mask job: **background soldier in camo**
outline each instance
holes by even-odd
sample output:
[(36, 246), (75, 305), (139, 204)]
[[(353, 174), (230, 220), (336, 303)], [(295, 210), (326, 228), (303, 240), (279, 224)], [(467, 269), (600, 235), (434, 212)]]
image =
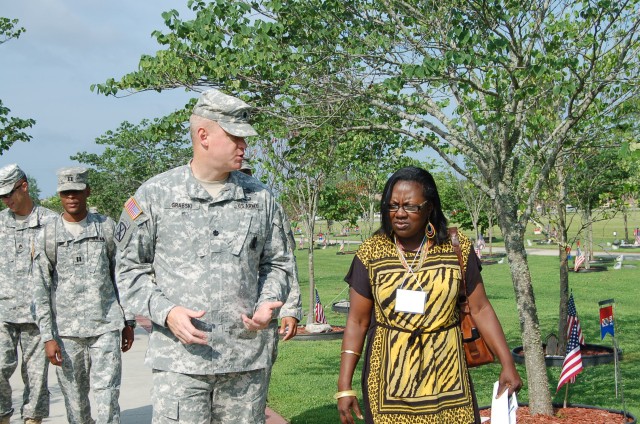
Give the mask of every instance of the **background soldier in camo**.
[(257, 180), (239, 172), (246, 147), (245, 137), (258, 135), (248, 122), (251, 108), (244, 102), (215, 90), (209, 90), (200, 97), (190, 118), (193, 158), (189, 164), (159, 175), (144, 183), (126, 204), (115, 233), (119, 248), (117, 281), (125, 308), (149, 317), (153, 324), (146, 361), (153, 369), (153, 423), (264, 423), (269, 370), (275, 350), (278, 310), (286, 299), (295, 280), (295, 260), (288, 236), (290, 229), (282, 209), (268, 188)]
[(47, 220), (55, 218), (55, 213), (47, 209), (35, 205), (29, 194), (29, 185), (25, 174), (17, 165), (13, 164), (0, 168), (0, 197), (7, 208), (0, 213), (0, 368), (0, 424), (8, 424), (13, 411), (12, 404), (12, 393), (9, 380), (18, 365), (18, 354), (17, 347), (20, 343), (22, 354), (22, 366), (21, 371), (24, 387), (21, 415), (25, 422), (31, 424), (40, 423), (49, 413), (49, 393), (47, 387), (47, 376), (48, 362), (44, 353), (43, 344), (35, 319), (34, 308), (32, 300), (33, 286), (29, 276), (36, 236), (42, 229)]
[(97, 411), (96, 423), (120, 423), (120, 410), (118, 402), (121, 379), (121, 350), (125, 352), (132, 346), (135, 323), (133, 314), (127, 314), (126, 320), (119, 302), (115, 282), (115, 262), (114, 221), (108, 217), (88, 211), (87, 205), (90, 189), (87, 182), (88, 170), (84, 168), (65, 168), (58, 171), (58, 192), (65, 212), (47, 226), (39, 239), (33, 271), (44, 282), (35, 287), (36, 312), (47, 356), (56, 369), (58, 380), (64, 397), (68, 421), (73, 424), (93, 423), (88, 393), (92, 387)]

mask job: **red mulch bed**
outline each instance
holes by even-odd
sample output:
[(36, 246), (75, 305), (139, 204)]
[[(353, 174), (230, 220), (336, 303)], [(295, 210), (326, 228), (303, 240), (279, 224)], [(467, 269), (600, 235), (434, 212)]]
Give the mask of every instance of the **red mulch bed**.
[[(584, 356), (609, 355), (613, 352), (604, 346), (590, 345), (588, 346), (581, 346), (581, 354), (584, 358)], [(521, 350), (519, 350), (515, 353), (524, 357), (524, 352)]]
[[(529, 408), (526, 406), (520, 406), (516, 412), (518, 424), (572, 424), (576, 423), (585, 424), (621, 424), (634, 421), (630, 418), (624, 419), (622, 414), (609, 412), (609, 411), (598, 409), (575, 407), (559, 408), (554, 408), (555, 416), (549, 416), (537, 415), (533, 416), (529, 415)], [(490, 417), (491, 413), (490, 409), (484, 409), (479, 412), (482, 417)]]

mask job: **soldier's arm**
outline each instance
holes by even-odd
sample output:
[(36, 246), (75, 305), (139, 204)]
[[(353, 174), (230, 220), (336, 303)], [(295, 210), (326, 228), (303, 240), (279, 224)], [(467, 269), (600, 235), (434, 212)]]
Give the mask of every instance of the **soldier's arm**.
[[(265, 302), (290, 300), (285, 313), (298, 317), (298, 313), (295, 309), (298, 301), (295, 294), (289, 299), (293, 284), (297, 286), (297, 272), (294, 253), (295, 242), (292, 236), (289, 223), (280, 205), (275, 204), (274, 216), (271, 228), (267, 229), (267, 239), (262, 253), (259, 272), (259, 284), (262, 289), (255, 309)], [(300, 294), (298, 289), (297, 298)]]
[[(155, 242), (153, 221), (141, 206), (138, 214), (132, 214), (125, 209), (115, 229), (115, 238), (117, 246), (116, 263), (116, 281), (121, 303), (126, 312), (136, 315), (142, 315), (148, 317), (156, 324), (165, 326), (168, 313), (176, 305), (166, 297), (155, 283), (153, 261), (155, 253)], [(145, 205), (141, 201), (139, 205)]]
[(40, 331), (42, 340), (46, 343), (54, 338), (51, 307), (51, 297), (53, 278), (53, 265), (47, 257), (44, 247), (44, 231), (41, 231), (36, 240), (32, 250), (32, 260), (30, 277), (33, 289), (33, 298), (35, 309), (35, 315), (36, 322)]
[(117, 248), (115, 240), (115, 223), (111, 218), (107, 218), (105, 228), (106, 235), (105, 233), (106, 250), (108, 257), (109, 269), (117, 299), (123, 313), (125, 322), (131, 322), (135, 327), (135, 315), (122, 307), (122, 303), (120, 300), (119, 290), (116, 283), (116, 265)]

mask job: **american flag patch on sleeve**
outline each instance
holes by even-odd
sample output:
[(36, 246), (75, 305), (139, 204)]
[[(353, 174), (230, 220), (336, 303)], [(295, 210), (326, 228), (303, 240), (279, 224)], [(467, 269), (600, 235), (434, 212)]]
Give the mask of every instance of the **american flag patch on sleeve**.
[(124, 205), (124, 208), (132, 220), (134, 220), (143, 213), (141, 209), (134, 198), (135, 197), (130, 197), (126, 202)]

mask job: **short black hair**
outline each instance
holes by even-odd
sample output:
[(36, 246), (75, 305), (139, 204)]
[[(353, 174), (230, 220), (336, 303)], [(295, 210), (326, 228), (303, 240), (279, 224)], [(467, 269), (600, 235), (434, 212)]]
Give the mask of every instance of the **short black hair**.
[(389, 178), (385, 185), (383, 192), (380, 206), (381, 216), (381, 227), (377, 233), (381, 233), (392, 239), (393, 233), (389, 210), (389, 204), (394, 185), (400, 181), (408, 181), (415, 182), (421, 185), (423, 189), (423, 195), (432, 207), (431, 213), (428, 218), (436, 230), (435, 239), (435, 244), (439, 245), (448, 240), (448, 225), (447, 220), (442, 210), (441, 203), (436, 184), (432, 175), (427, 171), (418, 167), (411, 166), (399, 169)]

